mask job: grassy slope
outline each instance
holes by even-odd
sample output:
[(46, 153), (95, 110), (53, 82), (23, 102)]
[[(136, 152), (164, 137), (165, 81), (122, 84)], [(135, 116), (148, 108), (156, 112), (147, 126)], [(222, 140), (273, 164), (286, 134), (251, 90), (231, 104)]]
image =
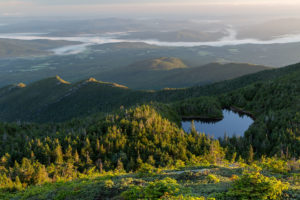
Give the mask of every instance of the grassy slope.
[(188, 68), (180, 59), (171, 57), (161, 57), (161, 58), (146, 60), (139, 62), (133, 64), (129, 66), (126, 70), (135, 71), (150, 71), (154, 70), (163, 71), (171, 70), (175, 69)]
[[(181, 193), (196, 197), (202, 196), (209, 197), (207, 196), (213, 197), (218, 193), (226, 192), (231, 185), (233, 181), (231, 178), (233, 174), (239, 176), (242, 174), (242, 167), (214, 166), (209, 166), (203, 167), (199, 166), (197, 167), (188, 167), (162, 171), (161, 173), (153, 176), (143, 177), (136, 173), (114, 173), (112, 172), (91, 176), (68, 182), (61, 182), (39, 186), (33, 186), (23, 191), (15, 193), (4, 193), (0, 194), (0, 198), (6, 200), (10, 199), (19, 200), (38, 200), (54, 199), (58, 200), (69, 199), (76, 200), (115, 199), (122, 199), (119, 195), (133, 185), (144, 185), (151, 181), (164, 179), (164, 178), (169, 177), (174, 179), (186, 190)], [(300, 189), (293, 172), (286, 175), (271, 173), (265, 170), (264, 174), (268, 176), (274, 176), (278, 178), (282, 181), (290, 183), (290, 189), (284, 193), (292, 195), (287, 199), (295, 200), (300, 197)], [(219, 183), (209, 180), (208, 174), (216, 176), (220, 181)], [(111, 188), (104, 183), (108, 180), (112, 180), (114, 184)]]

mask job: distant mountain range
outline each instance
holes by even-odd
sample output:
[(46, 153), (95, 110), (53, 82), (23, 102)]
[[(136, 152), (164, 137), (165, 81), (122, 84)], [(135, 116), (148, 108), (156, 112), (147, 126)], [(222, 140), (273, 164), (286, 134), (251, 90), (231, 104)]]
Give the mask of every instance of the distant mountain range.
[(239, 28), (237, 37), (240, 39), (250, 38), (254, 38), (262, 40), (269, 40), (282, 36), (287, 35), (300, 34), (300, 19), (298, 18), (285, 18), (281, 19), (277, 19), (251, 25), (243, 26)]
[(97, 79), (107, 81), (120, 83), (134, 89), (152, 89), (175, 88), (179, 88), (188, 87), (196, 85), (202, 85), (216, 82), (231, 79), (248, 74), (254, 73), (259, 71), (271, 69), (272, 68), (260, 65), (255, 65), (244, 63), (229, 63), (225, 64), (217, 63), (213, 63), (197, 67), (189, 67), (181, 60), (177, 58), (167, 57), (161, 57), (163, 58), (150, 59), (134, 63), (128, 66), (94, 75)]
[(160, 31), (152, 32), (154, 31), (140, 32), (135, 32), (129, 33), (125, 35), (122, 35), (118, 38), (125, 39), (130, 39), (149, 40), (154, 39), (156, 40), (170, 42), (204, 42), (215, 41), (219, 40), (227, 35), (226, 31), (209, 31), (187, 30), (179, 30), (177, 31), (166, 31), (162, 32)]
[[(175, 101), (191, 97), (195, 97), (205, 95), (211, 95), (218, 94), (242, 87), (246, 84), (260, 80), (265, 80), (276, 77), (280, 74), (284, 74), (284, 70), (278, 70), (266, 70), (257, 74), (250, 75), (236, 79), (199, 87), (195, 87), (184, 89), (166, 89), (158, 91), (137, 90), (133, 90), (123, 85), (108, 82), (98, 81), (94, 78), (91, 78), (72, 84), (64, 80), (58, 76), (41, 80), (28, 85), (21, 83), (4, 87), (0, 89), (0, 121), (34, 121), (38, 122), (59, 121), (64, 121), (76, 117), (86, 116), (100, 112), (108, 113), (123, 106), (127, 107), (134, 105), (153, 101), (164, 102)], [(164, 60), (174, 60), (166, 57)], [(159, 70), (160, 73), (168, 70)], [(191, 70), (197, 70), (197, 68), (191, 68)], [(281, 71), (281, 73), (276, 72)]]
[(14, 58), (19, 57), (40, 56), (51, 55), (54, 53), (48, 50), (61, 47), (63, 46), (76, 44), (80, 44), (80, 42), (61, 41), (57, 40), (26, 40), (6, 39), (0, 39), (0, 59), (3, 58)]

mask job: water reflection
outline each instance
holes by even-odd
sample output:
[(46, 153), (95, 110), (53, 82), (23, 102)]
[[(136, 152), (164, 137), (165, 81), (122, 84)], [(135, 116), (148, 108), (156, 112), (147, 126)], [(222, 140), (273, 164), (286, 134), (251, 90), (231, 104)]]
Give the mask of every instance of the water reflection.
[[(224, 116), (223, 120), (215, 122), (209, 121), (194, 121), (194, 124), (197, 131), (203, 133), (207, 134), (214, 137), (214, 138), (223, 137), (225, 133), (227, 136), (231, 137), (234, 135), (239, 136), (243, 136), (245, 132), (253, 122), (253, 120), (249, 117), (245, 115), (240, 115), (231, 111), (227, 110), (223, 110), (223, 116)], [(193, 120), (188, 120), (190, 121), (183, 121), (182, 123), (182, 127), (186, 132), (190, 132), (192, 121)]]

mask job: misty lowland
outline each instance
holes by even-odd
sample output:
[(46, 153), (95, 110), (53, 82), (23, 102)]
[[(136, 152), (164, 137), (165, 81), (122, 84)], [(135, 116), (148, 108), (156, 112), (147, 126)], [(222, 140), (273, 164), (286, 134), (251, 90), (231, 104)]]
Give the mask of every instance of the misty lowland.
[(233, 200), (300, 200), (300, 0), (150, 0), (84, 0), (0, 0), (0, 200)]

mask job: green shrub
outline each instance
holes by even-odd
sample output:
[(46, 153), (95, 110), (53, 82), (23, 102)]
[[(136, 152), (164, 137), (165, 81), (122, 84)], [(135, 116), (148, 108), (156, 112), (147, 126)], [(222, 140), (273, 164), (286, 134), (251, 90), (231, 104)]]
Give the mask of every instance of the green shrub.
[(144, 185), (145, 183), (145, 181), (141, 179), (127, 178), (122, 178), (121, 181), (121, 188), (126, 188), (131, 187), (135, 185)]
[(220, 179), (216, 176), (213, 174), (208, 174), (207, 176), (207, 180), (211, 183), (219, 183), (220, 181)]
[(105, 183), (104, 183), (106, 188), (112, 188), (114, 186), (114, 182), (111, 180), (106, 180)]
[(179, 194), (181, 190), (181, 188), (177, 181), (171, 178), (168, 177), (162, 180), (157, 180), (153, 182), (149, 182), (148, 185), (144, 186), (133, 186), (126, 191), (122, 193), (122, 197), (126, 200), (137, 199), (153, 199), (166, 198), (173, 197)]
[(121, 181), (121, 185), (122, 187), (126, 187), (134, 185), (133, 182), (134, 181), (133, 178), (122, 178)]
[(280, 199), (282, 192), (283, 191), (288, 189), (288, 184), (282, 182), (274, 177), (269, 178), (261, 174), (258, 170), (253, 170), (255, 171), (248, 171), (244, 172), (242, 176), (234, 182), (233, 187), (227, 193), (228, 196), (243, 200), (254, 199), (260, 200), (273, 199)]
[(181, 160), (176, 160), (175, 167), (178, 168), (184, 168), (185, 166), (185, 162)]
[(262, 168), (274, 173), (287, 173), (289, 170), (287, 162), (281, 159), (275, 158), (268, 158), (262, 157), (262, 161), (261, 162)]
[(167, 197), (162, 199), (169, 200), (215, 200), (215, 198), (210, 198), (200, 197), (196, 197), (186, 196), (180, 195), (176, 197)]
[(215, 198), (210, 198), (200, 197), (196, 197), (186, 196), (180, 195), (176, 197), (167, 197), (162, 199), (167, 200), (215, 200)]
[(156, 175), (156, 173), (158, 173), (157, 169), (151, 165), (147, 163), (143, 163), (139, 169), (138, 168), (138, 172), (137, 170), (139, 176), (142, 177), (147, 177)]

